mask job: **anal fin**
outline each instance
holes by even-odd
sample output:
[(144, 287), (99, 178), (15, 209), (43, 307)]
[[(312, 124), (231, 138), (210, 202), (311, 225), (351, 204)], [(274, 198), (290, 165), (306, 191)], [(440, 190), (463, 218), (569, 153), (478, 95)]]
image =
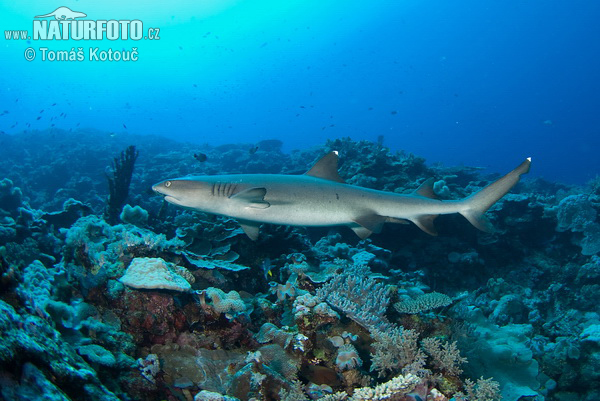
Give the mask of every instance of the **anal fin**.
[(427, 233), (433, 236), (437, 236), (438, 233), (433, 223), (434, 219), (439, 215), (422, 215), (412, 220), (414, 224), (418, 226), (422, 230)]

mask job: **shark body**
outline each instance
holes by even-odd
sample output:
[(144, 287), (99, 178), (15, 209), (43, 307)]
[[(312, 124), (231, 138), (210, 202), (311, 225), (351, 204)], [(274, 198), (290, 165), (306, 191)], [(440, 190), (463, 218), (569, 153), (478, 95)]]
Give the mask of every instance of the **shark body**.
[(380, 232), (384, 223), (413, 223), (432, 236), (437, 234), (433, 221), (438, 215), (460, 213), (476, 227), (484, 231), (491, 231), (492, 227), (484, 213), (517, 183), (521, 175), (529, 171), (531, 158), (527, 159), (512, 171), (474, 194), (461, 200), (442, 201), (435, 198), (432, 179), (426, 180), (413, 194), (398, 194), (345, 184), (337, 172), (338, 152), (332, 152), (321, 158), (305, 175), (249, 174), (205, 176), (188, 177), (166, 180), (154, 185), (153, 190), (165, 196), (166, 202), (204, 212), (232, 217), (238, 220), (246, 234), (253, 240), (258, 239), (260, 223), (301, 226), (348, 226), (363, 240), (374, 232)]

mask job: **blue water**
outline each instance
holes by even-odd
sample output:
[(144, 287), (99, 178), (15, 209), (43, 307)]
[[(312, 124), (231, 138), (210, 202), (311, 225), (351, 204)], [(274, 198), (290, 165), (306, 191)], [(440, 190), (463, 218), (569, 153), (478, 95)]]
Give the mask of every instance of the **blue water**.
[[(33, 16), (48, 13), (62, 5), (87, 14), (87, 19), (141, 20), (145, 28), (160, 28), (160, 40), (70, 41), (0, 40), (0, 131), (16, 133), (29, 129), (88, 127), (117, 133), (158, 134), (177, 139), (214, 144), (257, 141), (268, 138), (282, 139), (286, 150), (322, 144), (328, 138), (346, 137), (374, 140), (383, 135), (385, 145), (423, 155), (430, 163), (461, 164), (488, 167), (491, 171), (504, 172), (528, 155), (534, 157), (533, 175), (555, 181), (582, 183), (599, 174), (600, 123), (598, 118), (600, 79), (600, 3), (589, 1), (467, 1), (461, 2), (435, 1), (233, 1), (161, 3), (125, 2), (48, 1), (3, 3), (0, 7), (1, 30), (32, 30)], [(54, 51), (74, 47), (124, 50), (139, 49), (138, 62), (53, 62), (40, 60), (42, 46)], [(36, 49), (37, 58), (30, 62), (23, 58), (27, 47)]]

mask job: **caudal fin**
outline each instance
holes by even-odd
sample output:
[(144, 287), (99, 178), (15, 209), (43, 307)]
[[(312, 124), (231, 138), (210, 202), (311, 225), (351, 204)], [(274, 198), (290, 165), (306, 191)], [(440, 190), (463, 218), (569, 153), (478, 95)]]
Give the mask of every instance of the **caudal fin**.
[(529, 157), (516, 168), (504, 176), (463, 200), (464, 207), (460, 212), (471, 224), (482, 231), (493, 232), (493, 227), (490, 222), (484, 214), (488, 209), (508, 192), (519, 180), (521, 175), (529, 172), (531, 161), (531, 157)]

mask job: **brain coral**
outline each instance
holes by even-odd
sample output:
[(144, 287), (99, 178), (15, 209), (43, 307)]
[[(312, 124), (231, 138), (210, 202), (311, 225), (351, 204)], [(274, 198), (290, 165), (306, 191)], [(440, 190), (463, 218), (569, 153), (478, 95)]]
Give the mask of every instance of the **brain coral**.
[(180, 274), (192, 277), (189, 273), (185, 275), (184, 268), (168, 263), (161, 258), (142, 258), (134, 258), (125, 273), (118, 281), (133, 288), (142, 289), (164, 289), (185, 292), (191, 289), (190, 282)]

